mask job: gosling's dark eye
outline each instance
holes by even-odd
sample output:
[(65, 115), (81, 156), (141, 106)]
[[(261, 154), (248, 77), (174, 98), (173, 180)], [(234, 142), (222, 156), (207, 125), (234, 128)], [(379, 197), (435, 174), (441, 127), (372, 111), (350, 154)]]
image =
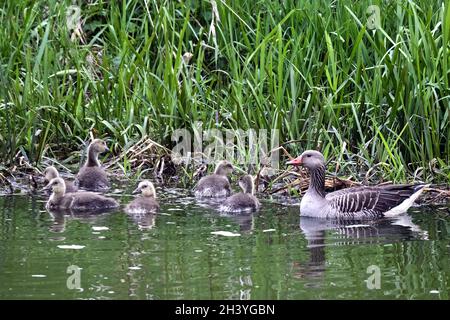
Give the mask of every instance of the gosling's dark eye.
[(307, 155), (307, 157), (311, 157), (311, 155)]

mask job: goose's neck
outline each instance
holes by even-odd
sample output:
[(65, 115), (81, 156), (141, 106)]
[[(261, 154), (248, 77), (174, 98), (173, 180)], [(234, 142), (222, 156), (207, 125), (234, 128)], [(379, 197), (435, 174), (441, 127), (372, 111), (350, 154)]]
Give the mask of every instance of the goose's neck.
[(249, 194), (254, 195), (255, 191), (254, 192), (254, 187), (252, 186), (248, 186), (242, 189), (243, 191), (243, 193), (245, 193)]
[(310, 176), (311, 176), (309, 185), (308, 192), (317, 194), (322, 197), (325, 197), (325, 169), (324, 165), (313, 169), (310, 169)]
[(156, 200), (156, 195), (153, 193), (154, 194), (150, 193), (142, 193), (142, 197), (146, 198), (149, 199), (147, 198), (152, 198)]
[(98, 154), (99, 153), (95, 152), (94, 148), (91, 147), (93, 146), (89, 146), (88, 149), (88, 155), (86, 165), (88, 167), (93, 167), (100, 166), (100, 164), (98, 160)]
[(62, 190), (58, 192), (52, 192), (51, 197), (50, 195), (49, 201), (53, 202), (57, 202), (63, 198), (65, 191), (66, 190)]
[(254, 195), (255, 191), (255, 187), (253, 183), (249, 183), (241, 182), (239, 184), (242, 190), (242, 194), (243, 193)]

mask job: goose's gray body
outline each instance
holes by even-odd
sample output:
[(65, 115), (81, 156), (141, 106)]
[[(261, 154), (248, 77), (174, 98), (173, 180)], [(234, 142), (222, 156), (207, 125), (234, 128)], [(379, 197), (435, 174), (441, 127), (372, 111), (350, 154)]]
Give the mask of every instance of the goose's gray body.
[(355, 219), (372, 219), (391, 216), (395, 216), (406, 212), (420, 195), (426, 185), (389, 184), (377, 186), (365, 186), (349, 188), (325, 194), (325, 163), (322, 153), (308, 149), (300, 157), (289, 162), (289, 164), (298, 165), (302, 165), (309, 169), (311, 177), (309, 188), (301, 200), (300, 209), (301, 216), (324, 218)]

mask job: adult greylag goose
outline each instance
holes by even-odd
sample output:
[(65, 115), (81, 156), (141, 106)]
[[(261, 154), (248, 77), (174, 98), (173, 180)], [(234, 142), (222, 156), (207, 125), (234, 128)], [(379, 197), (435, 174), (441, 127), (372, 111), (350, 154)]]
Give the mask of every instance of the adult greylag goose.
[(92, 192), (85, 191), (81, 191), (73, 193), (66, 193), (65, 190), (66, 189), (64, 180), (61, 178), (53, 178), (44, 189), (45, 190), (51, 189), (52, 193), (46, 205), (47, 210), (69, 209), (79, 211), (93, 211), (116, 208), (119, 207), (118, 201)]
[(87, 155), (87, 160), (84, 166), (80, 170), (76, 178), (75, 183), (77, 186), (86, 190), (97, 191), (104, 191), (108, 189), (110, 185), (109, 182), (108, 177), (105, 171), (101, 166), (98, 159), (98, 155), (109, 150), (104, 140), (99, 139), (94, 139), (91, 143), (88, 148)]
[(254, 194), (255, 194), (255, 188), (253, 178), (251, 175), (243, 175), (239, 180), (239, 185), (243, 191), (233, 195), (225, 200), (223, 204), (219, 208), (220, 211), (231, 213), (237, 213), (250, 212), (259, 209), (261, 205), (259, 201)]
[(229, 181), (227, 175), (233, 172), (233, 167), (231, 163), (225, 160), (221, 160), (217, 165), (215, 169), (214, 174), (209, 175), (200, 179), (200, 180), (195, 188), (195, 193), (194, 191), (196, 197), (205, 197), (214, 198), (227, 197), (231, 194), (231, 189)]
[[(48, 166), (44, 171), (44, 178), (47, 183), (51, 181), (51, 180), (55, 178), (60, 177), (59, 173), (55, 167), (53, 166)], [(74, 183), (73, 182), (64, 180), (66, 188), (66, 193), (76, 192), (78, 189), (78, 187), (74, 185)]]
[(325, 194), (325, 160), (323, 156), (320, 152), (312, 150), (307, 150), (299, 157), (286, 163), (295, 166), (301, 165), (305, 167), (309, 170), (311, 178), (308, 190), (301, 200), (300, 209), (300, 215), (307, 216), (324, 218), (353, 219), (371, 219), (390, 216), (396, 216), (406, 212), (420, 195), (426, 185), (422, 184), (418, 185), (393, 184), (389, 184), (377, 186), (365, 186), (348, 188)]
[(144, 214), (151, 213), (155, 212), (159, 210), (159, 205), (156, 199), (156, 192), (153, 184), (148, 180), (143, 180), (133, 192), (133, 194), (141, 193), (141, 196), (135, 199), (126, 206), (125, 211), (130, 214)]

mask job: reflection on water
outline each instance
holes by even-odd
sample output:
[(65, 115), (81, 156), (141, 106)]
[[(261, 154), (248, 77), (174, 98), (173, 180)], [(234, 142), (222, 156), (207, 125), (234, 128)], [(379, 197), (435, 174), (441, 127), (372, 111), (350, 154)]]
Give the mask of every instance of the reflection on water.
[[(414, 209), (408, 214), (395, 219), (385, 219), (374, 222), (347, 221), (340, 223), (335, 221), (299, 217), (298, 206), (288, 207), (264, 201), (261, 211), (245, 216), (223, 216), (216, 210), (220, 201), (198, 201), (183, 189), (167, 189), (160, 193), (161, 213), (152, 215), (130, 216), (120, 210), (97, 215), (81, 215), (68, 212), (47, 212), (44, 208), (46, 196), (0, 196), (0, 298), (51, 299), (331, 299), (415, 299), (447, 299), (450, 287), (450, 219), (447, 213)], [(368, 266), (378, 266), (381, 272), (381, 288), (374, 290), (367, 289)], [(68, 285), (72, 270), (80, 270), (80, 288), (72, 288)], [(124, 196), (121, 201), (126, 204), (132, 197)]]
[(421, 230), (420, 226), (414, 223), (410, 215), (406, 214), (399, 217), (387, 218), (374, 221), (328, 220), (309, 217), (302, 217), (300, 220), (300, 228), (305, 236), (310, 253), (310, 260), (302, 266), (302, 275), (309, 278), (317, 279), (325, 275), (326, 265), (326, 246), (347, 246), (356, 245), (379, 244), (412, 240), (417, 239), (427, 240), (428, 235), (426, 231)]
[(422, 230), (418, 225), (413, 222), (410, 214), (406, 214), (399, 217), (381, 219), (373, 221), (349, 220), (340, 221), (336, 220), (319, 219), (307, 217), (300, 218), (300, 228), (308, 241), (308, 247), (320, 247), (325, 246), (326, 235), (326, 231), (333, 231), (334, 245), (345, 245), (374, 243), (394, 241), (409, 240), (416, 238), (427, 240), (427, 232)]

